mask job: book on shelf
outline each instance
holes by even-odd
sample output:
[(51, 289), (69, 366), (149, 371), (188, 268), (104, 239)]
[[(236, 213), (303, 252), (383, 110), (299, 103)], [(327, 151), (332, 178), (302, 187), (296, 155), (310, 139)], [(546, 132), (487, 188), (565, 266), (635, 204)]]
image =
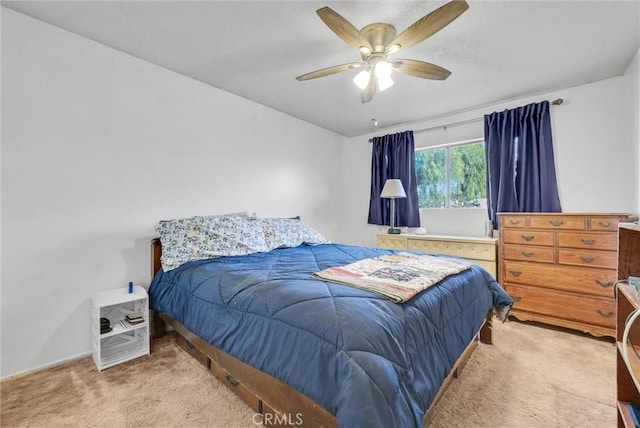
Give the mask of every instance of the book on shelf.
[(125, 318), (127, 322), (135, 324), (141, 322), (145, 321), (144, 320), (141, 313), (137, 312), (133, 312), (135, 313), (127, 314)]

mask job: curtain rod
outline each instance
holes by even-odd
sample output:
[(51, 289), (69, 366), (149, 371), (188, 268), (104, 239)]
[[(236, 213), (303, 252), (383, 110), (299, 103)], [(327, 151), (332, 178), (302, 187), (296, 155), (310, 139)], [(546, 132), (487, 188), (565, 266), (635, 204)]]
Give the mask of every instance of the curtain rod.
[[(441, 129), (441, 128), (445, 130), (449, 127), (458, 126), (476, 122), (483, 120), (483, 117), (479, 118), (475, 118), (463, 121), (455, 122), (443, 125), (434, 126), (432, 127), (415, 130), (414, 133), (420, 133), (430, 131), (436, 129)], [(561, 105), (565, 101), (561, 98), (557, 99), (549, 102), (552, 105)], [(368, 141), (372, 144), (373, 140), (371, 137)]]

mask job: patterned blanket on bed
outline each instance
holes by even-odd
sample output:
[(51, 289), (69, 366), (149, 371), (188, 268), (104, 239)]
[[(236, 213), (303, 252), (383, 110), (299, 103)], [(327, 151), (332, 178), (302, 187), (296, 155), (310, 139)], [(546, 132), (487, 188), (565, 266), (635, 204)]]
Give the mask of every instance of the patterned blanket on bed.
[(331, 267), (312, 275), (316, 278), (378, 293), (397, 303), (404, 303), (420, 292), (439, 282), (448, 276), (459, 273), (470, 268), (470, 264), (454, 259), (424, 255), (419, 255), (401, 252), (393, 255), (386, 255), (362, 260), (343, 266)]

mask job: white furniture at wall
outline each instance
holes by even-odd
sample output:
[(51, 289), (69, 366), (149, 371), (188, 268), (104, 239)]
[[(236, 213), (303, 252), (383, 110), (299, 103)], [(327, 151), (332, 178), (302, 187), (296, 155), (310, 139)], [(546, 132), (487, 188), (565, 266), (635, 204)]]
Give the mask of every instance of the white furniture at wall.
[(377, 246), (382, 248), (408, 250), (442, 254), (453, 256), (466, 259), (483, 267), (497, 279), (497, 238), (432, 235), (404, 234), (399, 235), (381, 234), (377, 234)]
[[(126, 287), (96, 293), (93, 299), (93, 320), (92, 324), (93, 338), (93, 359), (99, 371), (150, 353), (149, 334), (149, 320), (148, 297), (146, 290), (139, 286), (134, 286), (131, 294)], [(129, 324), (125, 319), (126, 315), (136, 312), (141, 313), (144, 321), (134, 325)], [(100, 318), (108, 318), (113, 331), (104, 334), (100, 333)]]

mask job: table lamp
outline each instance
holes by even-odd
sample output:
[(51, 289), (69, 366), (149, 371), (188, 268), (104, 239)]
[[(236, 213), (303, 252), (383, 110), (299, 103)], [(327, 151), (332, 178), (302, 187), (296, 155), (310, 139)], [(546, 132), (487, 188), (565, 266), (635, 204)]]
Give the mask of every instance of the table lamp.
[(395, 228), (395, 198), (406, 198), (406, 194), (403, 187), (401, 180), (397, 179), (388, 179), (385, 184), (380, 195), (381, 198), (386, 198), (390, 199), (390, 227), (388, 230), (388, 234), (400, 234), (401, 232), (400, 228)]

